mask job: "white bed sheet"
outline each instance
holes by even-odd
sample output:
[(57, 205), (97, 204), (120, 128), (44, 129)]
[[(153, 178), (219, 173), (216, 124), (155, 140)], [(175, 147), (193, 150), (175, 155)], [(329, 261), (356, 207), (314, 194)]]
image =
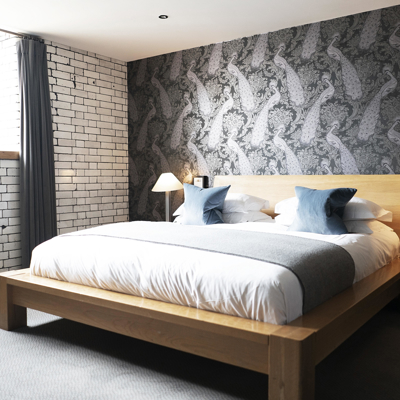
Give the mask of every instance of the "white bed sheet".
[[(173, 246), (106, 237), (91, 236), (81, 237), (87, 234), (107, 234), (112, 231), (123, 236), (135, 222), (129, 222), (102, 226), (56, 237), (40, 245), (34, 249), (31, 262), (31, 274), (163, 301), (276, 324), (287, 324), (302, 314), (302, 291), (298, 280), (290, 270), (277, 265), (235, 256)], [(394, 232), (385, 231), (369, 235), (361, 234), (334, 235), (330, 236), (298, 232), (286, 232), (287, 228), (272, 222), (254, 222), (256, 223), (224, 224), (202, 227), (200, 229), (233, 229), (280, 233), (305, 237), (334, 243), (346, 249), (354, 260), (356, 271), (354, 283), (388, 263), (398, 255), (399, 247), (399, 239)]]

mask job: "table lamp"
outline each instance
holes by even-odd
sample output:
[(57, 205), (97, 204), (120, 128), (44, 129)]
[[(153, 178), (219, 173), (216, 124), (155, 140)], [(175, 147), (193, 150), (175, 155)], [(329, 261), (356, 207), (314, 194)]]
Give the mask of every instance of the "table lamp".
[(170, 217), (170, 192), (178, 190), (183, 189), (183, 185), (179, 181), (173, 174), (169, 172), (170, 173), (162, 173), (158, 179), (152, 190), (154, 192), (165, 192), (165, 206), (166, 222), (170, 222), (171, 218)]

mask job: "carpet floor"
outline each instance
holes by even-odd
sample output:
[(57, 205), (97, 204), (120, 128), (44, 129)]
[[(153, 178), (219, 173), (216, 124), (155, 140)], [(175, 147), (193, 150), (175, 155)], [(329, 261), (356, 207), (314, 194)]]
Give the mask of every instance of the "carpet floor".
[[(0, 400), (67, 400), (71, 399), (94, 400), (181, 400), (229, 400), (237, 399), (250, 400), (267, 400), (268, 378), (260, 374), (101, 330), (28, 309), (28, 327), (11, 332), (0, 331)], [(400, 400), (400, 308), (398, 303), (391, 303), (320, 364), (316, 370), (316, 400)]]

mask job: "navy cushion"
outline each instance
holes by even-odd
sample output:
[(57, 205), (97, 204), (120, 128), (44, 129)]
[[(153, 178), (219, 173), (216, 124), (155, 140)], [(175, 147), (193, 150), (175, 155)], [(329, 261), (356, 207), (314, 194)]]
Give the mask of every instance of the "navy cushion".
[(316, 190), (298, 186), (294, 188), (299, 202), (295, 219), (292, 224), (288, 229), (290, 231), (296, 231), (309, 232), (330, 235), (337, 235), (349, 233), (342, 219), (344, 208), (349, 201), (355, 194), (358, 189), (346, 188), (341, 188), (325, 190)]
[(223, 223), (222, 214), (222, 210), (225, 198), (231, 185), (206, 189), (183, 183), (185, 199), (184, 206), (185, 211), (183, 217), (182, 224), (187, 225), (208, 225), (220, 223)]

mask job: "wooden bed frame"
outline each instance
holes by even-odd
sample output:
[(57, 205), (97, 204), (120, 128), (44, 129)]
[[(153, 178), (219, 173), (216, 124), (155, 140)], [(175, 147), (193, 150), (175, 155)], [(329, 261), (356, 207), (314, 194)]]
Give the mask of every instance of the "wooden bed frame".
[[(326, 357), (359, 328), (400, 293), (400, 261), (396, 260), (389, 264), (290, 324), (281, 326), (186, 307), (30, 275), (28, 270), (9, 271), (0, 275), (0, 329), (11, 330), (26, 326), (26, 308), (31, 308), (104, 329), (259, 372), (269, 375), (269, 400), (310, 400), (314, 398), (315, 366)], [(394, 220), (391, 225), (398, 234), (400, 230), (400, 176), (392, 175), (358, 176), (223, 176), (215, 178), (215, 186), (231, 184), (231, 192), (242, 192), (270, 199), (271, 206), (267, 213), (272, 214), (276, 202), (294, 195), (294, 185), (300, 185), (321, 189), (336, 187), (354, 187), (358, 189), (357, 196), (372, 200), (393, 212)]]

